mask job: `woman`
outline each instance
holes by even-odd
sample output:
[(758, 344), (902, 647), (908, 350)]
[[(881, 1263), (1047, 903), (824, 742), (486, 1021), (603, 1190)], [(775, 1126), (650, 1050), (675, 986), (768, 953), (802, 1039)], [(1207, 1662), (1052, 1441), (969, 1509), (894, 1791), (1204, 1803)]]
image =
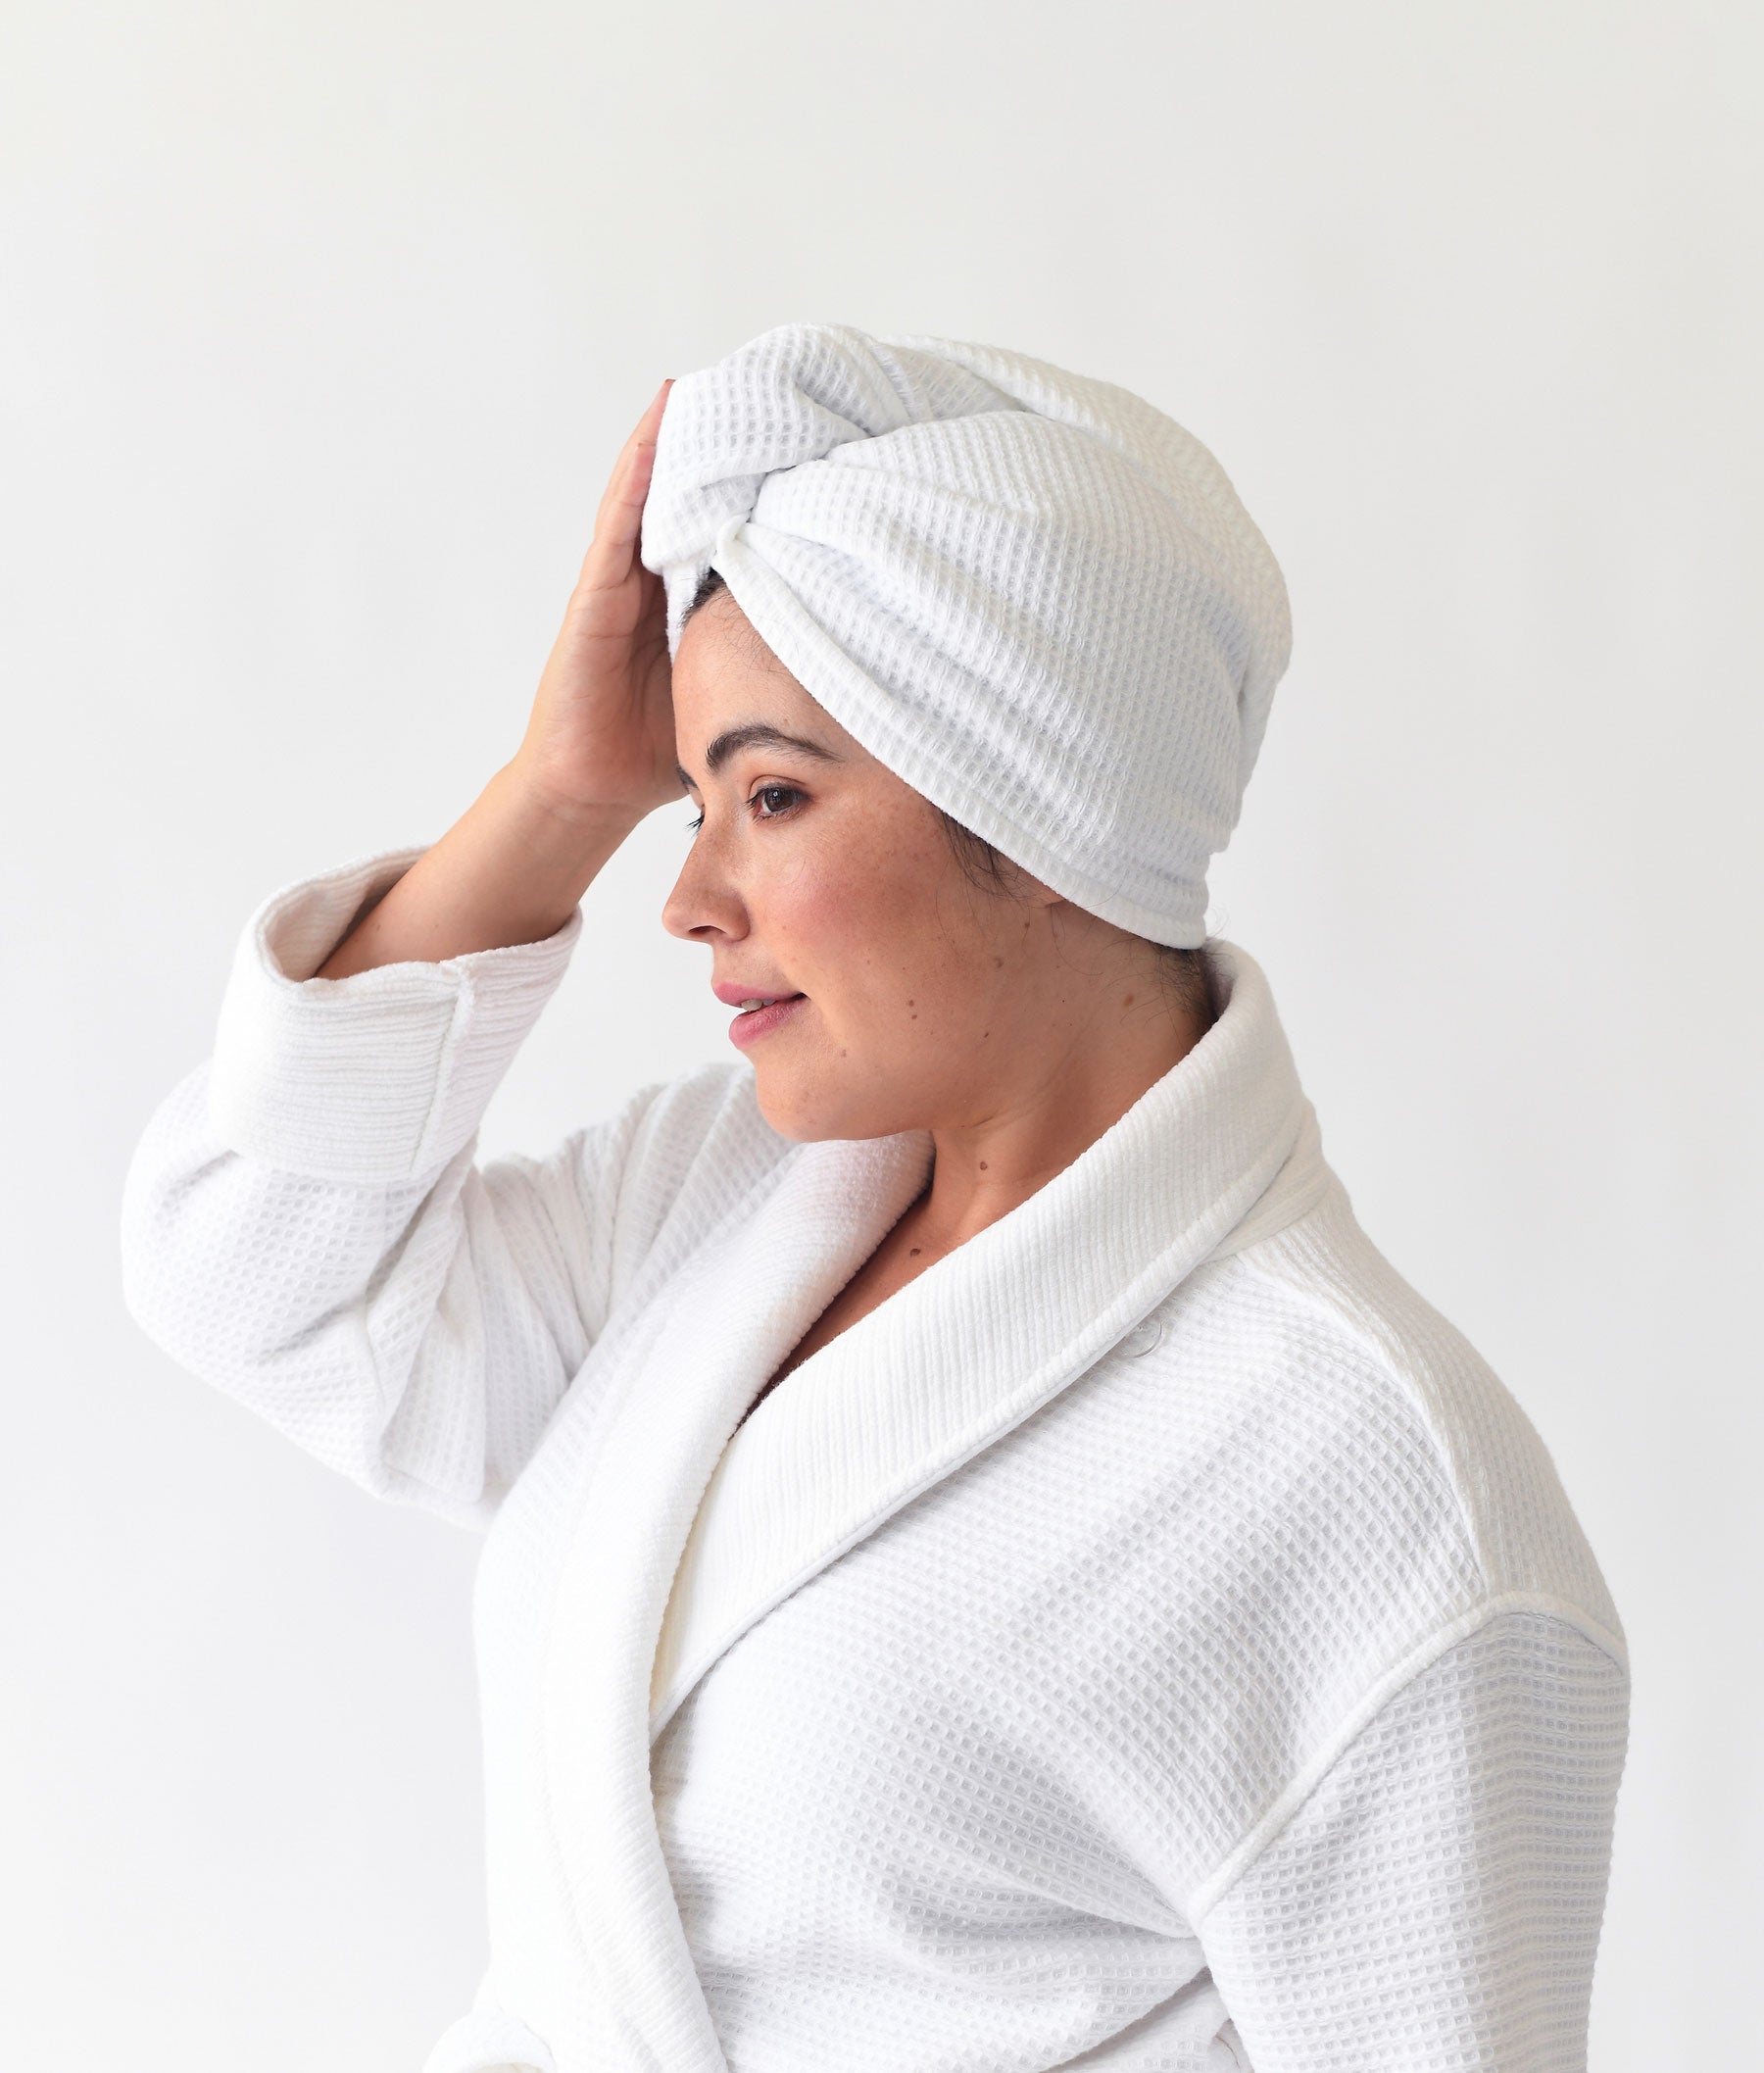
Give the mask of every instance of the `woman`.
[[(129, 1308), (159, 1343), (370, 1491), (488, 1529), (476, 1602), (488, 1783), (491, 1963), (474, 2007), (436, 2047), (425, 2073), (940, 2073), (1253, 2067), (1257, 2073), (1580, 2068), (1628, 1717), (1619, 1617), (1539, 1436), (1473, 1348), (1372, 1247), (1328, 1166), (1261, 969), (1203, 926), (1206, 861), (1228, 840), (1290, 642), (1280, 570), (1210, 454), (1140, 399), (1008, 353), (790, 325), (658, 395), (619, 461), (520, 749), (440, 842), (359, 860), (272, 895), (241, 937), (212, 1054), (154, 1115), (130, 1169), (122, 1229)], [(472, 1160), (482, 1110), (576, 948), (582, 893), (632, 826), (684, 789), (700, 812), (665, 926), (707, 946), (740, 1057), (645, 1087), (543, 1159)]]

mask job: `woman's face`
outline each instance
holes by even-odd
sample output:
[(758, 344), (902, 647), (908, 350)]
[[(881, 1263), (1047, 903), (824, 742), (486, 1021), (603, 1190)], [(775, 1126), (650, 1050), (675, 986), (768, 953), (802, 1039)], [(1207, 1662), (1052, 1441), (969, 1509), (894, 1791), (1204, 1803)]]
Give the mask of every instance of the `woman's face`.
[(802, 995), (793, 1006), (755, 1024), (746, 1044), (763, 1115), (779, 1133), (803, 1142), (979, 1122), (995, 1112), (1022, 1072), (1024, 1032), (1058, 1028), (1062, 995), (1087, 983), (1051, 943), (1052, 909), (1065, 905), (1036, 879), (1019, 877), (1013, 898), (977, 885), (963, 872), (934, 808), (849, 735), (763, 645), (727, 590), (715, 591), (687, 620), (673, 667), (676, 754), (701, 818), (662, 917), (669, 932), (711, 949), (711, 980), (725, 999)]

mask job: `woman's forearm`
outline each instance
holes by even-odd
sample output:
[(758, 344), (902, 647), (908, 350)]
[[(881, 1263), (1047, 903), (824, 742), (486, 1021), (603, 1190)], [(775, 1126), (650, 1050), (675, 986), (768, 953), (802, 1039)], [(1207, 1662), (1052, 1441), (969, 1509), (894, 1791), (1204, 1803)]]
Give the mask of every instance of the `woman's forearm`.
[(605, 864), (642, 816), (641, 812), (615, 808), (566, 808), (545, 792), (517, 757), (496, 772), (472, 806), (352, 927), (313, 976), (334, 979), (397, 962), (436, 962), (476, 951), (543, 940), (564, 924)]

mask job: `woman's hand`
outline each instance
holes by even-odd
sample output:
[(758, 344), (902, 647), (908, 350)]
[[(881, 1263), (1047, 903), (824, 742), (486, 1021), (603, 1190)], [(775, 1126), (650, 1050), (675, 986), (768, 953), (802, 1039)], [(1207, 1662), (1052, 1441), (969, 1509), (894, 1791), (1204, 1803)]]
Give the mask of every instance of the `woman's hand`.
[(599, 871), (640, 819), (658, 805), (680, 798), (662, 585), (638, 560), (639, 529), (658, 431), (670, 383), (663, 384), (620, 455), (597, 516), (595, 533), (545, 670), (522, 744), (463, 816), (360, 915), (313, 977), (336, 979), (393, 962), (444, 961), (480, 950), (544, 940), (564, 924)]
[(670, 379), (662, 384), (618, 457), (599, 509), (594, 534), (539, 685), (536, 701), (514, 764), (536, 795), (563, 815), (624, 814), (636, 818), (680, 796), (662, 581), (639, 560), (640, 525)]

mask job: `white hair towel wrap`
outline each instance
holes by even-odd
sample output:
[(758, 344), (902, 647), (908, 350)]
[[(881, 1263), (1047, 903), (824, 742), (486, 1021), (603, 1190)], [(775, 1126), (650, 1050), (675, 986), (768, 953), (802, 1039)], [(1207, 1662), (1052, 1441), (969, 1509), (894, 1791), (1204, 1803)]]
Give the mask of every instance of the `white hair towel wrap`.
[(1065, 898), (1126, 930), (1174, 946), (1204, 941), (1207, 864), (1232, 833), (1292, 641), (1286, 586), (1272, 553), (1211, 453), (1188, 431), (1131, 392), (1008, 351), (926, 337), (877, 338), (848, 326), (793, 324), (766, 331), (712, 366), (675, 381), (663, 416), (642, 530), (642, 562), (665, 578), (670, 651), (704, 573), (714, 567), (766, 645), (834, 719), (893, 772)]

